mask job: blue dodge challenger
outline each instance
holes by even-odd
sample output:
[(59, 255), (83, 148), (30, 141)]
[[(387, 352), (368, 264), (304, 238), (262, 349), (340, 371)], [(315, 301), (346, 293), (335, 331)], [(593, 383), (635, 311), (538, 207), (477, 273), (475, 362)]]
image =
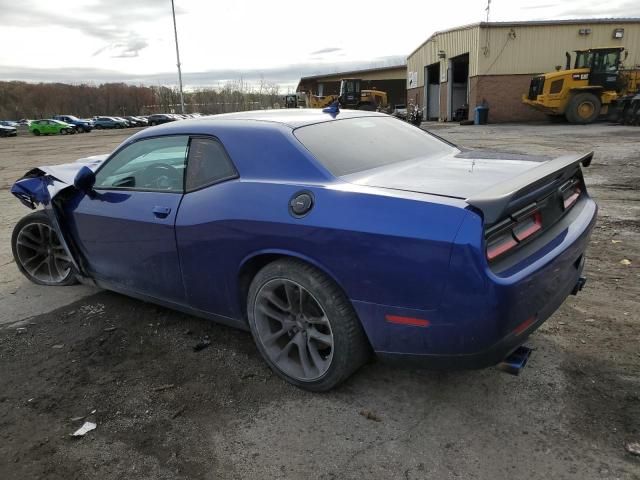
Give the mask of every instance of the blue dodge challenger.
[(48, 285), (67, 285), (81, 281), (251, 331), (261, 355), (276, 373), (294, 385), (313, 391), (329, 390), (355, 372), (371, 355), (436, 367), (480, 368), (501, 363), (521, 350), (526, 338), (560, 306), (568, 295), (582, 289), (585, 253), (598, 208), (587, 194), (581, 168), (590, 164), (592, 153), (549, 160), (462, 150), (414, 126), (380, 113), (329, 109), (248, 112), (199, 118), (150, 128), (133, 135), (109, 155), (85, 158), (74, 163), (31, 170), (13, 185), (11, 192), (30, 208), (44, 207), (18, 221), (12, 237), (13, 254), (20, 271), (33, 282)]

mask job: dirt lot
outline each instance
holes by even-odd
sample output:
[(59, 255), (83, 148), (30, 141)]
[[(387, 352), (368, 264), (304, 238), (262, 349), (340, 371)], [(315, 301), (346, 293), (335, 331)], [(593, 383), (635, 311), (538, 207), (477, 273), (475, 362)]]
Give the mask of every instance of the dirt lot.
[[(597, 155), (586, 173), (590, 191), (600, 204), (600, 217), (588, 256), (586, 289), (577, 297), (572, 297), (528, 342), (536, 350), (520, 378), (492, 370), (447, 373), (396, 369), (372, 362), (336, 391), (323, 395), (305, 393), (276, 379), (261, 361), (249, 335), (118, 295), (82, 287), (50, 288), (31, 285), (20, 277), (10, 255), (9, 241), (12, 225), (27, 212), (6, 190), (17, 177), (32, 166), (67, 162), (85, 155), (108, 152), (131, 132), (98, 132), (70, 137), (0, 139), (0, 357), (0, 479), (59, 479), (92, 478), (180, 479), (193, 478), (450, 479), (528, 478), (539, 479), (640, 479), (640, 457), (625, 452), (625, 442), (640, 441), (640, 198), (640, 128), (599, 125), (583, 127), (563, 125), (465, 127), (437, 125), (431, 127), (438, 134), (462, 146), (549, 155), (594, 149)], [(98, 428), (79, 440), (69, 436), (84, 420), (96, 421)], [(204, 336), (211, 338), (211, 347), (195, 353), (192, 348)]]

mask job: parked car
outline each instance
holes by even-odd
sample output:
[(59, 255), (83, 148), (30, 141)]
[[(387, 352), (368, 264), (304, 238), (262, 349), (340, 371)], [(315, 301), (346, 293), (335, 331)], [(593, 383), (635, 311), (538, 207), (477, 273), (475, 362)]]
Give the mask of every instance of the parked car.
[(18, 123), (13, 121), (3, 120), (1, 120), (0, 123), (1, 126), (12, 127), (16, 128), (17, 126), (18, 128)]
[(405, 104), (396, 104), (394, 109), (392, 113), (392, 117), (393, 116), (400, 119), (405, 120), (407, 119), (407, 108)]
[[(10, 191), (28, 207), (46, 206), (18, 221), (11, 240), (17, 268), (35, 284), (68, 285), (79, 280), (251, 331), (260, 353), (275, 373), (295, 385), (314, 391), (328, 390), (353, 374), (374, 351), (380, 357), (439, 367), (482, 367), (517, 358), (509, 355), (565, 301), (565, 297), (582, 289), (585, 253), (598, 208), (587, 192), (580, 166), (588, 166), (593, 154), (571, 155), (544, 162), (530, 157), (463, 151), (418, 128), (377, 112), (349, 111), (323, 113), (320, 109), (247, 112), (183, 121), (138, 132), (110, 154), (87, 158), (75, 163), (30, 170)], [(511, 367), (522, 368), (528, 350), (519, 348), (520, 361)]]
[(158, 125), (174, 121), (176, 120), (176, 118), (169, 114), (153, 114), (148, 117), (148, 122), (150, 126)]
[(124, 118), (132, 125), (130, 126), (139, 127), (143, 127), (148, 126), (148, 120), (145, 119), (140, 117), (134, 116), (128, 116)]
[(128, 120), (122, 117), (116, 117), (118, 116), (114, 117), (113, 118), (118, 121), (124, 122), (124, 125), (128, 128), (134, 126)]
[(26, 126), (28, 127), (32, 121), (33, 120), (25, 119), (21, 119), (17, 122), (19, 126)]
[(13, 126), (10, 126), (4, 125), (0, 123), (0, 137), (8, 137), (17, 136), (17, 128)]
[(72, 115), (57, 115), (52, 118), (75, 126), (77, 131), (80, 133), (85, 132), (85, 133), (90, 132), (93, 128), (93, 121), (88, 119), (80, 119)]
[(29, 128), (30, 132), (37, 136), (41, 135), (61, 134), (63, 135), (76, 133), (76, 126), (54, 119), (45, 119), (43, 120), (35, 120), (30, 123)]
[(128, 123), (124, 120), (120, 120), (115, 117), (111, 117), (101, 116), (103, 117), (98, 117), (94, 119), (94, 129), (119, 128), (124, 128), (128, 127)]

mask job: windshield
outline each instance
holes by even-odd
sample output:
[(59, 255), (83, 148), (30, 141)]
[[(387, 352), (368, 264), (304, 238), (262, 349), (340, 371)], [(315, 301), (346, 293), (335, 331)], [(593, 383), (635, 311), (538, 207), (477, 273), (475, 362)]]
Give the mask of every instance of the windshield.
[(364, 117), (333, 121), (300, 127), (293, 132), (296, 137), (334, 176), (342, 176), (386, 166), (418, 158), (433, 158), (456, 152), (456, 148), (420, 129), (394, 118), (386, 117)]
[(578, 69), (579, 68), (591, 68), (591, 60), (593, 55), (592, 52), (583, 51), (581, 52), (577, 52), (577, 54), (574, 68)]

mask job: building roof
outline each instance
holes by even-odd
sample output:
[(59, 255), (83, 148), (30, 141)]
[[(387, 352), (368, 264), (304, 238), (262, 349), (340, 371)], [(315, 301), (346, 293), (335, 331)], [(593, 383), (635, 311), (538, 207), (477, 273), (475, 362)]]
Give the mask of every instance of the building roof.
[(435, 32), (423, 42), (408, 55), (410, 57), (427, 43), (437, 36), (446, 33), (462, 30), (470, 29), (478, 27), (483, 28), (488, 28), (495, 27), (499, 28), (523, 26), (538, 26), (561, 25), (607, 24), (625, 24), (636, 23), (640, 24), (640, 18), (636, 17), (625, 17), (621, 18), (589, 18), (577, 19), (555, 20), (510, 21), (500, 22), (477, 22)]
[(406, 69), (406, 64), (402, 64), (398, 65), (384, 67), (370, 68), (365, 69), (355, 70), (340, 72), (329, 72), (324, 74), (320, 74), (311, 76), (301, 77), (300, 82), (305, 81), (318, 79), (326, 77), (331, 77), (339, 75), (346, 77), (350, 76), (354, 76), (359, 74), (368, 73), (379, 71), (387, 71), (397, 69)]

